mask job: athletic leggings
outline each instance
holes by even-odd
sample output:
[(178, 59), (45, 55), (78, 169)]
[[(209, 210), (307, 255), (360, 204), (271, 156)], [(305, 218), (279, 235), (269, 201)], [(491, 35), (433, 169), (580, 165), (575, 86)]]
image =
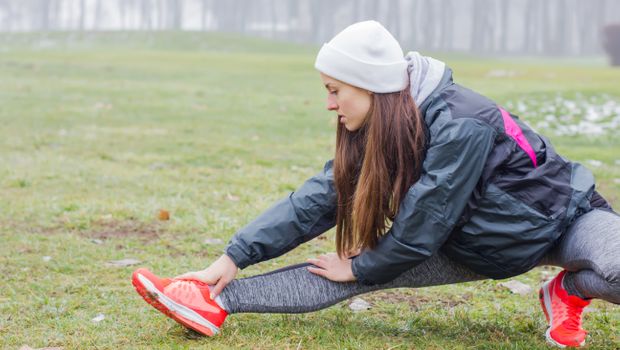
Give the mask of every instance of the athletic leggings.
[[(354, 296), (378, 290), (405, 287), (414, 288), (457, 283), (485, 279), (486, 277), (475, 273), (439, 252), (386, 284), (366, 285), (356, 282), (335, 282), (309, 272), (306, 267), (312, 264), (306, 263), (289, 266), (263, 274), (231, 281), (220, 294), (220, 300), (228, 313), (303, 313), (323, 309)], [(569, 271), (564, 277), (564, 286), (570, 294), (586, 298), (598, 298), (620, 305), (620, 215), (610, 211), (596, 209), (578, 217), (562, 237), (556, 246), (546, 255), (539, 265), (552, 265), (561, 267)]]

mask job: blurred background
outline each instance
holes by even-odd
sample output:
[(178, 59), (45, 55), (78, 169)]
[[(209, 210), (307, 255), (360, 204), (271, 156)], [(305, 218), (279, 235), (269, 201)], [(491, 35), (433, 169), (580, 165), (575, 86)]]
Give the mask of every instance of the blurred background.
[(299, 43), (321, 43), (328, 40), (347, 25), (359, 20), (376, 19), (383, 23), (394, 34), (404, 47), (417, 50), (430, 50), (436, 52), (461, 52), (496, 55), (601, 56), (618, 50), (620, 39), (620, 0), (358, 0), (113, 0), (0, 0), (0, 32), (93, 31), (161, 31), (166, 30), (231, 32)]
[[(535, 292), (517, 295), (493, 280), (421, 289), (396, 289), (362, 296), (373, 308), (354, 314), (346, 302), (315, 313), (292, 315), (240, 314), (228, 320), (222, 336), (203, 340), (148, 307), (132, 289), (129, 277), (136, 266), (146, 266), (164, 277), (206, 267), (221, 255), (228, 239), (274, 203), (290, 195), (334, 157), (337, 120), (334, 112), (326, 111), (326, 91), (313, 64), (320, 45), (356, 20), (378, 19), (398, 38), (404, 51), (416, 50), (444, 61), (454, 72), (454, 81), (487, 96), (551, 140), (560, 154), (585, 165), (595, 174), (597, 190), (617, 209), (620, 203), (620, 69), (609, 64), (620, 65), (620, 0), (296, 0), (0, 0), (0, 277), (0, 349), (56, 348), (73, 349), (395, 349), (547, 349), (543, 334), (547, 326)], [(584, 327), (591, 331), (588, 346), (593, 349), (618, 349), (620, 307), (596, 299), (589, 308)], [(336, 249), (334, 228), (281, 257), (242, 269), (238, 278), (265, 273)], [(514, 278), (534, 290), (560, 270), (544, 267)]]

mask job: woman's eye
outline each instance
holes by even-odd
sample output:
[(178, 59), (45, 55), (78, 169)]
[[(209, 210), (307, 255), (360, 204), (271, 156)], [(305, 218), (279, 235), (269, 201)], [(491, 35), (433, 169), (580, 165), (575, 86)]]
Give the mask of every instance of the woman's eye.
[(337, 95), (337, 91), (330, 91), (330, 94)]

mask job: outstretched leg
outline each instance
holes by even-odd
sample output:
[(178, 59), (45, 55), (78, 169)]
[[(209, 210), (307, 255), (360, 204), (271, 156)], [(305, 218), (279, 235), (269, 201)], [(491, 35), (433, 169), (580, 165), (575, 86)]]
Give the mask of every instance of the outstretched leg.
[(314, 311), (328, 307), (353, 296), (378, 290), (405, 287), (422, 287), (472, 281), (487, 278), (473, 272), (465, 267), (454, 262), (439, 252), (431, 258), (402, 274), (392, 281), (384, 284), (366, 285), (356, 282), (334, 282), (325, 278), (312, 273), (307, 270), (308, 263), (299, 264), (286, 267), (263, 274), (234, 280), (225, 287), (220, 295), (222, 301), (228, 313), (301, 313)]

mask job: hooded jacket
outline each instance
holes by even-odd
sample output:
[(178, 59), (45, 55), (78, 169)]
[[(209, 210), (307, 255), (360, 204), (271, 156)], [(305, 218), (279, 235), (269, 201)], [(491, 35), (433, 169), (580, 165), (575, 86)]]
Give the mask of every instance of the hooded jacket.
[[(454, 83), (451, 69), (446, 67), (435, 89), (418, 107), (426, 124), (427, 146), (420, 178), (409, 188), (389, 229), (380, 239), (375, 249), (366, 249), (352, 259), (352, 272), (359, 282), (366, 284), (386, 283), (428, 258), (440, 250), (450, 258), (478, 273), (495, 279), (506, 278), (526, 272), (535, 266), (576, 218), (594, 207), (610, 207), (597, 193), (592, 173), (580, 164), (566, 159), (556, 153), (549, 140), (535, 132), (513, 115), (482, 95)], [(234, 235), (224, 250), (240, 269), (281, 255), (335, 226), (337, 199), (333, 178), (333, 160), (328, 160), (321, 172), (309, 179), (298, 189), (279, 201)]]

